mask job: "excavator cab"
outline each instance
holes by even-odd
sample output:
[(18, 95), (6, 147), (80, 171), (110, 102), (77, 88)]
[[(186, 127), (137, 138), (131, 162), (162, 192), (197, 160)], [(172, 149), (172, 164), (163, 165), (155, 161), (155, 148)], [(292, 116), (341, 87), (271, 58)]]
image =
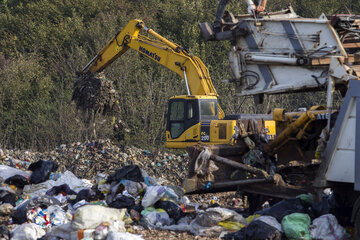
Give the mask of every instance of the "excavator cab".
[(235, 122), (229, 121), (219, 120), (219, 110), (217, 97), (213, 96), (193, 95), (184, 95), (182, 96), (177, 96), (170, 98), (168, 105), (167, 123), (166, 130), (166, 147), (171, 148), (183, 148), (201, 142), (206, 144), (223, 143), (229, 143), (229, 140), (234, 131), (234, 126)]

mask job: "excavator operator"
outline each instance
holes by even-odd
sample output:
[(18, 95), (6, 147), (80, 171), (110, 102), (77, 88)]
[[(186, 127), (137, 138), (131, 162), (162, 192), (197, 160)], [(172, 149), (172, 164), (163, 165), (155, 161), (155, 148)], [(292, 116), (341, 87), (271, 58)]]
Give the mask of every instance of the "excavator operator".
[[(224, 14), (227, 3), (231, 0), (220, 0), (220, 1), (217, 8), (215, 20), (213, 25), (213, 29), (214, 33), (220, 32), (221, 30), (221, 20)], [(248, 13), (252, 15), (256, 15), (259, 13), (264, 11), (266, 6), (267, 0), (245, 0), (248, 5)]]

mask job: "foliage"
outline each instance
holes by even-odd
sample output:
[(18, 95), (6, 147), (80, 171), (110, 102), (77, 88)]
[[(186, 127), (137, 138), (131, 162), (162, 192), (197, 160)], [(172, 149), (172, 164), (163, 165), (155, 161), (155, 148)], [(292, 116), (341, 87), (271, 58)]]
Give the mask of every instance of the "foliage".
[[(112, 36), (131, 19), (136, 18), (142, 19), (147, 25), (167, 38), (185, 47), (201, 58), (208, 67), (215, 86), (219, 93), (221, 105), (227, 113), (246, 112), (267, 112), (275, 106), (292, 105), (286, 97), (267, 97), (265, 106), (255, 107), (251, 99), (236, 97), (233, 87), (221, 82), (230, 77), (228, 73), (228, 58), (229, 44), (225, 42), (205, 42), (201, 39), (197, 25), (200, 22), (213, 21), (218, 1), (210, 0), (153, 0), (145, 1), (135, 0), (131, 1), (119, 0), (115, 1), (75, 0), (1, 0), (0, 5), (0, 101), (0, 146), (25, 148), (48, 149), (64, 142), (86, 140), (94, 137), (92, 127), (88, 126), (71, 101), (72, 86), (75, 80), (75, 72), (80, 70)], [(129, 143), (149, 148), (164, 146), (165, 115), (167, 108), (167, 101), (170, 96), (186, 93), (184, 84), (178, 76), (133, 52), (128, 52), (105, 71), (107, 78), (114, 81), (120, 96), (121, 120), (131, 131), (122, 135), (121, 143)], [(318, 17), (322, 12), (333, 13), (346, 6), (353, 12), (360, 11), (360, 4), (353, 0), (345, 0), (341, 2), (333, 0), (320, 0), (315, 2), (310, 0), (289, 0), (298, 14), (307, 17)], [(112, 116), (96, 118), (97, 137), (113, 137)], [(245, 11), (244, 1), (230, 1), (228, 8), (238, 14)], [(278, 10), (288, 2), (284, 0), (269, 2), (269, 10)], [(302, 102), (308, 106), (312, 101)]]

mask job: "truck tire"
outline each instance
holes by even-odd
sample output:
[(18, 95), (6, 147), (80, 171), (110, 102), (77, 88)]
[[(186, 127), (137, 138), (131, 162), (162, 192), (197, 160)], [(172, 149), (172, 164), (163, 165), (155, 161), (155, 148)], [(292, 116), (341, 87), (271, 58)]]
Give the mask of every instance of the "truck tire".
[(360, 197), (358, 196), (354, 202), (352, 212), (351, 222), (354, 224), (354, 239), (358, 239), (360, 240)]
[(357, 211), (354, 219), (354, 239), (359, 240), (360, 240), (360, 210), (359, 208), (355, 211)]

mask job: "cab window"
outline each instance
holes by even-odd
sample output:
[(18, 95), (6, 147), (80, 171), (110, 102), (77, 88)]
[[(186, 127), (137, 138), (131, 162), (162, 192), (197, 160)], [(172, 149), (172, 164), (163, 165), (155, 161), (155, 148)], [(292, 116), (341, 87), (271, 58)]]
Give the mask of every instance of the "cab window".
[(185, 103), (183, 102), (173, 102), (171, 103), (170, 112), (170, 133), (172, 138), (176, 138), (178, 137), (184, 132), (185, 128), (184, 124), (185, 112), (184, 114), (185, 107)]
[(215, 117), (217, 114), (217, 106), (216, 101), (202, 101), (200, 102), (201, 116), (206, 117)]
[(188, 121), (189, 119), (193, 119), (194, 117), (195, 106), (195, 102), (190, 102), (188, 103), (187, 116)]
[(171, 110), (170, 117), (170, 121), (184, 120), (184, 102), (174, 102), (172, 103), (171, 104)]

